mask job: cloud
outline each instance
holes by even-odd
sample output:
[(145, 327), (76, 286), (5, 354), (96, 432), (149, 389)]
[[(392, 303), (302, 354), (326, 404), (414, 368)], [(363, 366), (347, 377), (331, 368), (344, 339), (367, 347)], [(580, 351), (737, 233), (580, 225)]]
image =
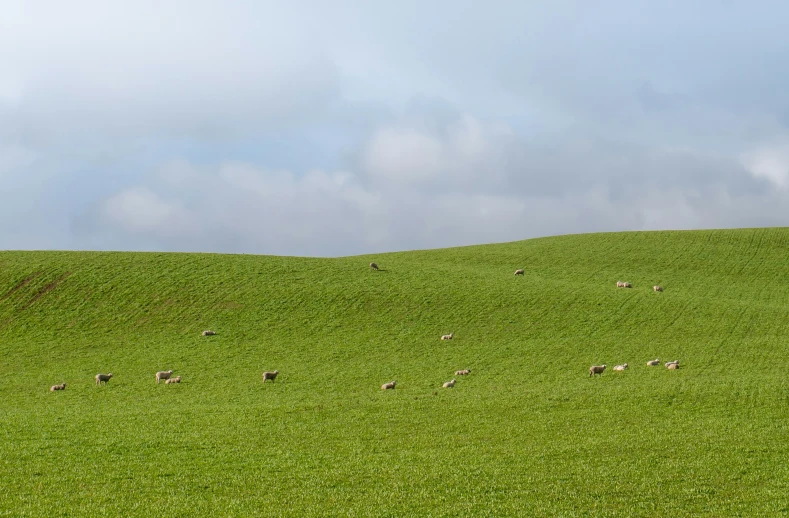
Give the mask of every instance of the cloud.
[(756, 178), (765, 179), (779, 189), (786, 190), (789, 186), (789, 137), (785, 137), (781, 139), (768, 144), (763, 145), (751, 151), (742, 154), (741, 157), (742, 164), (751, 175)]
[(146, 234), (167, 239), (179, 236), (190, 236), (199, 237), (195, 231), (193, 215), (185, 209), (180, 201), (169, 201), (164, 199), (159, 195), (144, 187), (139, 187), (122, 191), (109, 199), (104, 203), (103, 212), (110, 221), (120, 225), (121, 229), (132, 234)]
[(219, 248), (226, 251), (254, 253), (310, 255), (339, 255), (396, 249), (404, 243), (406, 247), (430, 247), (461, 243), (472, 244), (467, 240), (507, 236), (525, 205), (520, 199), (492, 195), (450, 194), (427, 195), (418, 191), (404, 190), (386, 193), (362, 186), (357, 177), (347, 172), (313, 171), (301, 177), (289, 173), (258, 170), (247, 164), (220, 164), (215, 168), (195, 168), (193, 177), (179, 186), (176, 196), (171, 186), (159, 185), (160, 192), (154, 192), (145, 187), (133, 187), (119, 192), (100, 206), (104, 230), (125, 234), (129, 240), (141, 239), (180, 250), (205, 251)]
[(483, 182), (489, 187), (502, 182), (507, 169), (506, 162), (511, 155), (511, 147), (515, 141), (514, 132), (505, 124), (484, 122), (468, 114), (462, 114), (451, 120), (445, 121), (406, 118), (391, 125), (382, 127), (375, 131), (362, 152), (361, 167), (371, 180), (380, 185), (417, 186), (445, 191), (468, 191)]
[[(370, 151), (378, 152), (382, 134), (402, 143), (402, 130), (376, 132), (360, 153), (366, 168), (355, 171), (311, 171), (303, 175), (284, 170), (267, 170), (248, 163), (229, 162), (208, 166), (179, 161), (166, 165), (144, 187), (133, 186), (110, 198), (102, 207), (107, 232), (128, 234), (130, 242), (139, 237), (161, 249), (330, 256), (408, 249), (429, 248), (515, 240), (555, 234), (604, 231), (678, 229), (752, 225), (779, 225), (789, 214), (789, 196), (760, 189), (757, 182), (734, 161), (680, 149), (658, 148), (623, 156), (621, 160), (605, 162), (607, 149), (596, 155), (592, 146), (569, 161), (562, 154), (572, 156), (574, 149), (532, 149), (526, 142), (498, 146), (500, 131), (484, 131), (485, 125), (466, 116), (439, 131), (406, 130), (428, 140), (441, 158), (418, 175), (402, 177), (398, 168), (370, 171)], [(539, 166), (547, 164), (563, 184), (574, 182), (572, 188), (554, 189)], [(474, 167), (483, 159), (501, 165), (491, 180), (488, 169)], [(448, 182), (449, 188), (424, 188), (431, 182)], [(471, 137), (471, 152), (456, 145)], [(452, 180), (459, 170), (466, 176), (462, 182)], [(628, 177), (627, 171), (643, 171), (642, 176)], [(739, 182), (743, 188), (731, 188)]]
[(407, 183), (433, 179), (443, 172), (447, 166), (445, 152), (440, 142), (434, 137), (409, 129), (384, 128), (378, 131), (374, 136), (364, 159), (367, 169), (374, 175), (401, 182)]
[(289, 172), (260, 170), (249, 164), (227, 163), (212, 167), (200, 167), (181, 162), (164, 167), (161, 181), (155, 183), (156, 192), (147, 187), (136, 186), (120, 191), (101, 205), (100, 212), (103, 228), (125, 232), (132, 240), (135, 235), (170, 245), (179, 250), (202, 251), (220, 249), (226, 251), (289, 254), (299, 253), (320, 255), (323, 249), (339, 254), (349, 242), (357, 241), (365, 231), (363, 224), (365, 215), (375, 217), (376, 195), (363, 190), (348, 173), (315, 171), (299, 177)]
[(214, 251), (323, 255), (469, 244), (584, 231), (786, 224), (789, 214), (789, 161), (786, 142), (789, 78), (785, 23), (789, 8), (781, 3), (700, 1), (567, 3), (453, 2), (360, 3), (353, 0), (225, 3), (209, 0), (144, 0), (124, 4), (82, 0), (66, 4), (37, 0), (5, 2), (0, 30), (0, 184), (11, 194), (1, 207), (0, 247), (35, 246)]

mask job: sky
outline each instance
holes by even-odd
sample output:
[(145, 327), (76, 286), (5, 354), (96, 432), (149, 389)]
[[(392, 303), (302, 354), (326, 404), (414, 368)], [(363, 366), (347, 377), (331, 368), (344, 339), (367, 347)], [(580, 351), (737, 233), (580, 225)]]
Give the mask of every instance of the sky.
[(136, 0), (132, 2), (3, 0), (0, 30), (0, 249), (40, 249), (217, 252), (312, 256), (337, 256), (501, 242), (561, 234), (609, 231), (789, 226), (789, 2), (761, 0), (666, 0), (532, 1), (300, 0), (278, 1)]

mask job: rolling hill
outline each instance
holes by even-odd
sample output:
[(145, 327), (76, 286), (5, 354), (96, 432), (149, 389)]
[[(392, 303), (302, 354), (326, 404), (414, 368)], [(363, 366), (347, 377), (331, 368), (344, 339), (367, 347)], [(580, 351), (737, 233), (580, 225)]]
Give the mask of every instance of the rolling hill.
[[(458, 516), (773, 516), (789, 514), (789, 345), (789, 228), (573, 235), (500, 244), (327, 259), (241, 255), (96, 252), (0, 252), (0, 487), (0, 516)], [(184, 378), (180, 385), (155, 384), (154, 373), (168, 368)], [(653, 358), (681, 361), (680, 371), (644, 365)], [(461, 368), (472, 369), (452, 390), (440, 388)], [(101, 371), (115, 374), (107, 386), (96, 386), (92, 376)], [(261, 371), (279, 369), (276, 382), (261, 384)], [(602, 376), (589, 378), (591, 364), (607, 364)], [(397, 390), (381, 391), (381, 383), (397, 380)], [(67, 390), (51, 394), (50, 385), (67, 382)], [(616, 280), (631, 281), (633, 289), (616, 289)], [(627, 362), (631, 368), (619, 374), (612, 365)], [(201, 337), (203, 329), (217, 330), (217, 336)], [(376, 272), (366, 266), (374, 259), (382, 269)], [(438, 340), (453, 331), (453, 341)]]

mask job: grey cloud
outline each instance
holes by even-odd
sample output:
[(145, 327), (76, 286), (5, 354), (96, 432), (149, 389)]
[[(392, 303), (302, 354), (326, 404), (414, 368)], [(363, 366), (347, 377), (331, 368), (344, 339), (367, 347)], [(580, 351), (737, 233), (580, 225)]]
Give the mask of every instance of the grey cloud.
[[(318, 255), (339, 255), (390, 250), (454, 246), (576, 232), (702, 228), (726, 226), (776, 225), (789, 216), (789, 192), (778, 189), (734, 158), (699, 154), (691, 150), (655, 148), (617, 155), (590, 143), (580, 148), (531, 149), (521, 141), (522, 156), (511, 159), (509, 146), (496, 147), (497, 135), (476, 120), (479, 156), (453, 145), (456, 134), (424, 131), (430, 153), (438, 152), (438, 163), (424, 160), (422, 147), (403, 145), (403, 135), (395, 132), (393, 148), (414, 154), (401, 163), (396, 154), (386, 154), (378, 172), (313, 172), (300, 176), (287, 171), (265, 171), (248, 164), (222, 164), (200, 168), (187, 163), (173, 164), (159, 173), (154, 192), (133, 187), (106, 201), (102, 208), (109, 229), (154, 240), (160, 247), (202, 251), (220, 243), (224, 249), (239, 252)], [(483, 159), (500, 164), (493, 179), (487, 170), (475, 167)], [(395, 178), (400, 172), (392, 163), (410, 165), (418, 164), (405, 179)], [(378, 144), (375, 135), (367, 146), (374, 150)], [(460, 119), (468, 124), (470, 115)]]
[(735, 153), (725, 153), (634, 141), (567, 133), (563, 140), (524, 138), (506, 124), (479, 120), (471, 115), (453, 114), (444, 109), (439, 116), (432, 117), (429, 110), (418, 117), (408, 110), (402, 119), (381, 128), (371, 137), (361, 156), (359, 168), (367, 174), (363, 178), (375, 185), (407, 184), (445, 192), (476, 192), (558, 196), (563, 193), (579, 193), (602, 187), (609, 190), (613, 199), (641, 191), (721, 186), (736, 192), (764, 193), (769, 187), (756, 176), (748, 173)]
[[(220, 191), (200, 191), (203, 196), (212, 197), (212, 202), (190, 212), (193, 234), (173, 225), (176, 220), (163, 219), (158, 229), (140, 227), (139, 218), (148, 225), (150, 215), (128, 212), (109, 221), (112, 232), (140, 232), (159, 249), (209, 251), (220, 245), (224, 251), (327, 256), (406, 249), (454, 246), (504, 241), (555, 234), (600, 231), (701, 228), (753, 225), (775, 225), (787, 217), (787, 196), (775, 193), (765, 196), (735, 196), (716, 188), (692, 191), (665, 189), (635, 192), (628, 197), (613, 199), (605, 188), (600, 188), (581, 193), (552, 196), (493, 195), (464, 193), (427, 193), (404, 190), (382, 193), (351, 185), (338, 191), (304, 186), (295, 181), (284, 190), (269, 187), (242, 191), (239, 186), (226, 186)], [(299, 196), (301, 203), (292, 203)], [(109, 200), (106, 209), (115, 201)]]
[[(768, 114), (785, 107), (784, 92), (789, 84), (789, 75), (781, 64), (789, 58), (782, 20), (789, 14), (789, 7), (778, 2), (738, 3), (723, 9), (716, 1), (690, 3), (674, 1), (657, 4), (653, 2), (556, 2), (551, 4), (473, 3), (462, 9), (421, 8), (416, 18), (411, 3), (378, 19), (363, 10), (364, 20), (379, 29), (384, 19), (393, 29), (376, 31), (375, 54), (352, 63), (357, 67), (374, 70), (385, 80), (392, 76), (376, 60), (398, 68), (404, 77), (419, 78), (423, 86), (443, 91), (453, 101), (466, 105), (471, 101), (501, 117), (516, 110), (520, 116), (537, 116), (540, 122), (562, 117), (592, 129), (618, 134), (650, 131), (652, 118), (643, 112), (644, 105), (693, 109), (672, 114), (674, 127), (690, 122), (709, 131), (717, 128), (714, 115), (723, 112), (744, 116)], [(411, 29), (407, 43), (395, 32), (406, 25)], [(644, 85), (650, 85), (652, 98), (645, 100)], [(352, 30), (345, 38), (362, 38)]]
[(348, 0), (240, 3), (178, 0), (119, 4), (85, 0), (65, 4), (11, 0), (0, 19), (0, 184), (13, 197), (1, 210), (0, 245), (254, 252), (321, 255), (467, 244), (569, 232), (778, 224), (788, 219), (786, 153), (789, 40), (784, 26), (789, 7), (778, 1), (630, 2), (607, 0), (593, 4), (568, 0), (532, 4), (492, 1), (365, 3)]

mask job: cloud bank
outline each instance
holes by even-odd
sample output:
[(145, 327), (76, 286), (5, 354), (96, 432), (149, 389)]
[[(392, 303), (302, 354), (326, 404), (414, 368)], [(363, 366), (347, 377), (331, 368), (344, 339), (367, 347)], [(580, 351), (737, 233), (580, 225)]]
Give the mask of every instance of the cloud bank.
[(7, 200), (0, 208), (0, 248), (114, 249), (231, 252), (326, 256), (483, 243), (576, 232), (787, 225), (789, 218), (789, 71), (789, 39), (781, 21), (789, 8), (778, 2), (605, 2), (591, 6), (578, 2), (523, 6), (505, 2), (404, 2), (389, 6), (347, 1), (324, 3), (310, 1), (225, 4), (213, 1), (143, 1), (121, 6), (86, 0), (66, 4), (11, 0), (0, 23), (0, 183)]

